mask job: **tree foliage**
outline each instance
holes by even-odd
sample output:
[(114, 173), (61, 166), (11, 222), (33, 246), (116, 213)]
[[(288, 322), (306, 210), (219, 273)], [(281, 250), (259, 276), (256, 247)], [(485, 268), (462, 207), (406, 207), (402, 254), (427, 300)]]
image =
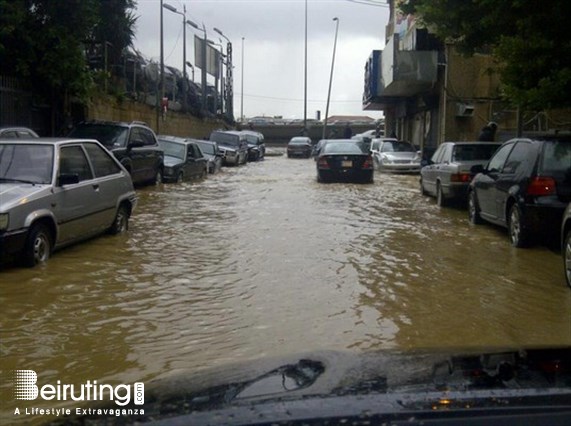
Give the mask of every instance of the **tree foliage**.
[(82, 98), (86, 96), (90, 85), (91, 75), (86, 62), (85, 47), (89, 43), (110, 41), (118, 58), (123, 49), (131, 44), (136, 20), (132, 11), (135, 6), (135, 0), (0, 0), (0, 74), (16, 76), (31, 82), (35, 93), (39, 93), (53, 102), (55, 97), (66, 95)]
[(517, 104), (530, 109), (542, 109), (571, 106), (571, 99), (568, 95), (571, 91), (571, 42), (566, 25), (571, 14), (571, 2), (567, 0), (407, 0), (400, 4), (401, 11), (406, 14), (413, 14), (441, 39), (455, 44), (459, 51), (469, 55), (482, 50), (491, 51), (496, 58), (506, 97)]

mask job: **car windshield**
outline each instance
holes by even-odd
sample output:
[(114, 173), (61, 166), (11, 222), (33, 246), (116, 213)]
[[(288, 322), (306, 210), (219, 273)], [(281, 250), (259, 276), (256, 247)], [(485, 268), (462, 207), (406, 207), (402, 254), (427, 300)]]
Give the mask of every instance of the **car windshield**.
[(164, 153), (165, 156), (169, 156), (180, 159), (185, 160), (185, 146), (183, 143), (165, 140), (163, 139), (159, 139), (159, 144)]
[(203, 153), (204, 154), (215, 155), (215, 145), (210, 143), (198, 142), (197, 143)]
[(125, 147), (127, 143), (128, 131), (128, 127), (114, 125), (86, 123), (87, 124), (80, 124), (70, 132), (69, 137), (89, 139), (95, 139), (105, 146), (110, 149), (120, 147)]
[(400, 142), (384, 142), (381, 149), (381, 152), (415, 152), (417, 151), (413, 145), (407, 142), (403, 142), (399, 141)]
[(559, 175), (557, 174), (571, 175), (571, 141), (551, 141), (544, 144), (542, 160), (540, 167), (540, 173), (547, 175)]
[(455, 145), (453, 152), (452, 161), (486, 161), (490, 159), (499, 146), (500, 145), (494, 144), (481, 144), (467, 145), (461, 144), (463, 145)]
[(289, 144), (294, 145), (305, 145), (310, 143), (310, 140), (307, 138), (294, 138), (289, 141)]
[(229, 133), (219, 132), (213, 132), (210, 136), (210, 140), (224, 145), (236, 147), (240, 146), (240, 140), (238, 135)]
[(44, 145), (22, 144), (0, 144), (0, 182), (8, 183), (12, 181), (16, 182), (20, 181), (41, 184), (49, 184), (52, 180), (54, 151), (53, 146)]
[(322, 150), (322, 154), (363, 154), (368, 152), (368, 146), (366, 143), (358, 141), (360, 142), (329, 142), (324, 146)]

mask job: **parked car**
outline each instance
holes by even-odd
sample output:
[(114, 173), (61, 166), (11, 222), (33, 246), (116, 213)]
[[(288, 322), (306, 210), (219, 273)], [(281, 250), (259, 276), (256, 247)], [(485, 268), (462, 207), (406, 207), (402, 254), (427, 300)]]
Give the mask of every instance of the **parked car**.
[(373, 138), (371, 141), (371, 152), (373, 156), (375, 163), (380, 159), (381, 149), (381, 147), (382, 143), (387, 141), (394, 142), (398, 142), (398, 139), (394, 138)]
[(12, 127), (0, 127), (0, 139), (12, 139), (19, 138), (17, 139), (39, 138), (38, 134), (31, 129), (24, 127), (20, 127), (14, 126)]
[(0, 141), (0, 253), (1, 260), (16, 255), (29, 267), (47, 261), (53, 250), (84, 240), (107, 231), (113, 234), (124, 232), (128, 229), (128, 222), (137, 200), (131, 178), (123, 166), (100, 144), (94, 140), (62, 139), (31, 139), (16, 141)]
[(195, 140), (202, 152), (208, 163), (207, 162), (208, 173), (212, 174), (216, 173), (221, 170), (222, 164), (222, 154), (219, 149), (217, 143), (215, 142), (200, 140)]
[(247, 162), (248, 150), (248, 143), (245, 134), (239, 131), (223, 131), (219, 130), (217, 131), (213, 131), (210, 135), (209, 140), (217, 143), (223, 156), (223, 165), (232, 165), (237, 166), (241, 164), (245, 164)]
[(301, 136), (291, 138), (287, 146), (287, 158), (295, 157), (299, 157), (310, 158), (312, 151), (312, 140), (308, 137)]
[(317, 157), (321, 151), (321, 150), (323, 146), (328, 140), (326, 139), (320, 139), (313, 147), (311, 156), (312, 155), (314, 158), (315, 161)]
[(204, 156), (198, 144), (194, 140), (171, 136), (159, 135), (158, 138), (160, 146), (164, 153), (164, 167), (163, 182), (174, 182), (178, 183), (195, 178), (204, 178), (208, 173), (208, 161)]
[(374, 167), (369, 145), (361, 141), (348, 139), (344, 140), (328, 140), (323, 146), (316, 160), (317, 176), (317, 182), (327, 182), (335, 180), (352, 181), (373, 183), (374, 177)]
[(162, 182), (164, 159), (155, 134), (148, 126), (141, 122), (133, 122), (129, 123), (119, 122), (91, 121), (80, 123), (70, 132), (69, 137), (76, 138), (96, 139), (113, 153), (130, 174), (135, 185), (144, 184), (154, 184)]
[(248, 161), (258, 161), (264, 158), (265, 154), (265, 147), (264, 138), (263, 134), (258, 132), (252, 131), (242, 131), (246, 138), (248, 145)]
[(421, 170), (420, 184), (421, 194), (435, 196), (438, 206), (443, 206), (450, 200), (467, 200), (468, 188), (473, 176), (471, 169), (475, 165), (485, 166), (491, 157), (501, 144), (488, 142), (446, 142), (441, 144), (432, 157)]
[(563, 213), (567, 205), (571, 200), (571, 138), (547, 136), (534, 139), (513, 139), (506, 142), (498, 149), (485, 168), (480, 166), (474, 166), (472, 172), (479, 172), (470, 184), (468, 201), (469, 219), (472, 223), (479, 223), (483, 220), (508, 228), (511, 243), (516, 247), (525, 247), (539, 234), (551, 236), (559, 235)]
[(571, 203), (569, 203), (565, 211), (563, 218), (561, 229), (561, 246), (563, 259), (564, 272), (567, 284), (571, 289)]
[(379, 152), (374, 154), (374, 160), (375, 164), (380, 171), (387, 172), (412, 173), (419, 173), (421, 166), (421, 153), (415, 146), (408, 142), (391, 139), (382, 139), (379, 149)]

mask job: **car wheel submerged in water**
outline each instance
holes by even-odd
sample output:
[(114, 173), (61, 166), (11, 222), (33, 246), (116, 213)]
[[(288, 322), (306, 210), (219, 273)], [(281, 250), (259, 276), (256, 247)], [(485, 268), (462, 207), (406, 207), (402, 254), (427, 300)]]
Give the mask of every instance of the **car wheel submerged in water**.
[(567, 233), (564, 239), (563, 249), (563, 253), (564, 271), (567, 284), (571, 289), (571, 228)]
[(112, 226), (110, 229), (110, 233), (113, 235), (124, 233), (128, 230), (129, 213), (128, 209), (123, 203), (119, 208)]
[(469, 221), (473, 224), (481, 224), (482, 221), (479, 210), (477, 198), (475, 191), (470, 191), (468, 199), (468, 211)]
[(518, 248), (522, 248), (527, 246), (530, 238), (529, 233), (525, 228), (523, 221), (523, 216), (519, 207), (515, 203), (510, 209), (509, 215), (508, 228), (509, 232), (510, 240), (513, 246)]
[(23, 261), (26, 266), (33, 267), (39, 263), (46, 262), (50, 257), (52, 249), (52, 238), (48, 227), (38, 222), (37, 224), (33, 225), (29, 233), (24, 252), (24, 257)]

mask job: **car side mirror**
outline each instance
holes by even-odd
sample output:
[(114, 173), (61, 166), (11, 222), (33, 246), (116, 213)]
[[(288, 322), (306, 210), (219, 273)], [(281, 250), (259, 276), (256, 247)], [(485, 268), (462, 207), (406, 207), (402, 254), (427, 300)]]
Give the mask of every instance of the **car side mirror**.
[(486, 170), (482, 165), (479, 164), (477, 165), (472, 166), (470, 170), (471, 174), (475, 175), (479, 173), (485, 173), (485, 169)]
[(63, 173), (59, 175), (58, 180), (58, 186), (62, 186), (66, 185), (75, 184), (79, 183), (79, 175), (76, 173)]

